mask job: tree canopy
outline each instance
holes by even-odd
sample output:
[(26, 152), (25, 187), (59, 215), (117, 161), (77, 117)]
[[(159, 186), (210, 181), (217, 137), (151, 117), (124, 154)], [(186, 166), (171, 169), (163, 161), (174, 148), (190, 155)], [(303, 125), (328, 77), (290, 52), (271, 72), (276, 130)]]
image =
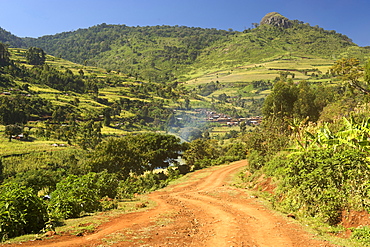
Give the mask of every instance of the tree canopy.
[(32, 47), (28, 49), (26, 53), (26, 59), (29, 64), (34, 65), (42, 65), (45, 63), (46, 57), (46, 53), (40, 48), (34, 47)]
[(180, 139), (172, 135), (164, 135), (156, 133), (147, 133), (143, 134), (131, 135), (119, 138), (110, 138), (98, 145), (95, 150), (90, 161), (92, 171), (99, 172), (106, 170), (111, 173), (117, 173), (122, 178), (127, 178), (130, 173), (141, 174), (146, 171), (152, 171), (157, 168), (163, 168), (167, 167), (179, 157), (185, 146), (181, 144)]

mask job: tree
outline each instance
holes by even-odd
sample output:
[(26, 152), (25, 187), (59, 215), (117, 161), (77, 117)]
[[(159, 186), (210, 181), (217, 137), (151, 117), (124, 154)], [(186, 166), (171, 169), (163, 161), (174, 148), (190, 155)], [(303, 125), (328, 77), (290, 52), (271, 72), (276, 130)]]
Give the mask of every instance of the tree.
[(183, 156), (186, 161), (187, 165), (191, 166), (195, 166), (196, 170), (202, 166), (200, 162), (205, 161), (209, 163), (210, 166), (211, 160), (218, 158), (219, 156), (218, 144), (216, 140), (197, 139), (189, 143), (189, 148), (185, 151)]
[(21, 134), (22, 134), (23, 130), (23, 126), (17, 125), (18, 124), (14, 124), (10, 125), (7, 125), (5, 128), (5, 133), (9, 138), (9, 142), (11, 141), (12, 137), (13, 136), (17, 136)]
[(190, 100), (187, 98), (186, 97), (184, 105), (185, 109), (190, 109)]
[(59, 106), (59, 107), (54, 110), (52, 114), (52, 117), (53, 121), (59, 123), (65, 120), (66, 116), (65, 116), (66, 114), (63, 108)]
[(0, 183), (2, 183), (4, 178), (4, 173), (3, 175), (4, 167), (4, 166), (1, 159), (0, 160)]
[(291, 82), (278, 81), (274, 86), (271, 94), (267, 96), (262, 109), (263, 115), (266, 117), (276, 117), (281, 118), (288, 117), (292, 117), (293, 113), (293, 109), (294, 103), (297, 99), (297, 87)]
[(244, 134), (246, 130), (247, 125), (246, 122), (247, 121), (242, 121), (242, 123), (241, 121), (239, 125), (240, 129), (240, 133), (241, 132)]
[(84, 149), (94, 149), (102, 140), (101, 127), (102, 129), (101, 122), (95, 122), (92, 120), (80, 124), (79, 133), (77, 141), (78, 145)]
[[(363, 72), (364, 68), (360, 66), (360, 62), (358, 59), (354, 58), (343, 58), (341, 59), (336, 61), (334, 65), (330, 68), (330, 72), (334, 75), (338, 75), (341, 79), (348, 82), (350, 86), (358, 90), (364, 94), (369, 94), (370, 90), (367, 85), (365, 85), (359, 81), (359, 78), (363, 76)], [(365, 79), (369, 79), (368, 77)]]
[(370, 59), (369, 59), (364, 68), (364, 80), (368, 85), (370, 82)]
[(172, 135), (163, 135), (156, 133), (144, 133), (146, 134), (130, 135), (120, 138), (109, 138), (97, 146), (90, 161), (91, 169), (94, 172), (99, 172), (106, 170), (110, 173), (117, 173), (120, 178), (126, 178), (130, 176), (130, 173), (141, 174), (146, 171), (150, 171), (160, 167), (167, 167), (176, 160), (184, 149), (184, 145), (181, 144), (180, 139)]
[(103, 113), (104, 121), (104, 125), (106, 126), (110, 126), (112, 120), (111, 116), (112, 112), (112, 109), (108, 107), (106, 108), (104, 108)]
[(34, 65), (42, 65), (45, 63), (46, 57), (46, 53), (40, 48), (34, 47), (32, 47), (28, 49), (26, 53), (26, 59), (29, 64)]
[(6, 45), (2, 43), (0, 43), (0, 66), (2, 66), (7, 65), (10, 61), (10, 55), (8, 49)]
[(308, 117), (310, 121), (316, 121), (319, 117), (320, 110), (316, 105), (315, 103), (316, 95), (307, 82), (308, 81), (302, 81), (298, 84), (297, 91), (297, 100), (294, 102), (293, 113), (294, 116), (300, 119), (304, 119)]

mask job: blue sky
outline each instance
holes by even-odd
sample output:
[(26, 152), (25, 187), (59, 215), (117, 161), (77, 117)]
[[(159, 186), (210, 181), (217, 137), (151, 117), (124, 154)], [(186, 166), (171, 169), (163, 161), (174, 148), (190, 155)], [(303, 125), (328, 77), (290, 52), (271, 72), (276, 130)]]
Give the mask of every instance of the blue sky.
[(184, 26), (222, 29), (226, 30), (230, 28), (241, 31), (252, 26), (251, 23), (258, 23), (264, 15), (270, 12), (278, 12), (288, 18), (310, 23), (312, 26), (317, 25), (328, 30), (333, 30), (346, 35), (360, 46), (370, 46), (370, 20), (369, 16), (370, 6), (370, 0), (228, 0), (90, 0), (0, 0), (0, 27), (20, 37), (36, 37), (85, 28), (103, 23), (112, 24), (125, 24), (129, 26), (175, 25)]

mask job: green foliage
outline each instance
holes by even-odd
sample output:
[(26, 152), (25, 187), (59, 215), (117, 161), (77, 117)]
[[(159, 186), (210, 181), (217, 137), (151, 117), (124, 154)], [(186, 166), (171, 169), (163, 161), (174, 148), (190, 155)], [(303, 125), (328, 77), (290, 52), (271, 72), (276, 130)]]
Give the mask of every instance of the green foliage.
[(167, 177), (162, 173), (158, 173), (150, 172), (140, 176), (131, 176), (124, 180), (120, 181), (117, 194), (117, 198), (123, 199), (132, 198), (136, 194), (142, 194), (156, 190), (167, 186), (168, 182)]
[(311, 121), (317, 121), (323, 108), (328, 103), (328, 99), (330, 99), (330, 93), (327, 95), (320, 94), (321, 88), (313, 88), (305, 81), (301, 81), (297, 86), (291, 82), (278, 81), (280, 82), (275, 83), (271, 94), (267, 96), (262, 109), (263, 115), (266, 117), (275, 117), (283, 119), (286, 118), (291, 118), (295, 117), (299, 119), (303, 119), (307, 118)]
[(22, 134), (23, 130), (23, 126), (15, 124), (11, 125), (7, 125), (5, 128), (5, 134), (9, 137), (9, 141), (11, 141), (12, 137), (13, 136), (17, 136), (21, 134)]
[(100, 199), (107, 196), (116, 197), (118, 181), (115, 175), (109, 174), (105, 171), (100, 173), (89, 173), (79, 177), (74, 175), (70, 175), (57, 184), (56, 190), (51, 193), (51, 199), (48, 205), (51, 217), (55, 220), (62, 219), (79, 217), (83, 213), (90, 213), (101, 210), (101, 206)]
[(44, 99), (40, 98), (36, 96), (31, 98), (20, 95), (13, 96), (8, 96), (0, 97), (0, 124), (6, 125), (18, 123), (26, 123), (29, 119), (32, 114), (41, 115), (49, 113), (51, 106), (50, 102)]
[(80, 29), (74, 32), (61, 33), (55, 36), (45, 36), (38, 39), (27, 39), (25, 40), (29, 45), (41, 47), (51, 54), (77, 62), (82, 63), (86, 62), (90, 64), (98, 63), (108, 69), (120, 70), (133, 76), (138, 77), (138, 75), (143, 78), (150, 81), (166, 81), (174, 79), (174, 73), (180, 68), (194, 61), (199, 54), (201, 49), (208, 46), (216, 41), (224, 38), (229, 32), (220, 30), (212, 29), (191, 28), (180, 26), (129, 27), (125, 25), (108, 25), (104, 23), (87, 29)]
[(279, 191), (276, 197), (284, 197), (282, 203), (286, 209), (300, 211), (302, 214), (314, 217), (320, 217), (325, 221), (333, 225), (338, 223), (340, 219), (342, 210), (350, 206), (362, 208), (368, 210), (370, 205), (365, 199), (369, 191), (368, 179), (370, 178), (370, 173), (366, 160), (367, 154), (355, 149), (324, 149), (322, 150), (313, 150), (295, 154), (290, 156), (285, 166), (285, 172), (282, 176), (283, 182), (279, 187)]
[(9, 45), (12, 47), (24, 47), (25, 45), (25, 44), (22, 38), (20, 38), (14, 35), (2, 28), (0, 28), (0, 42), (1, 42), (5, 44)]
[(368, 85), (370, 82), (370, 61), (369, 59), (365, 65), (364, 70), (364, 80)]
[(251, 172), (254, 172), (261, 169), (265, 164), (266, 162), (266, 158), (262, 153), (261, 151), (254, 150), (250, 150), (247, 157), (248, 158), (249, 168)]
[[(284, 56), (293, 59), (292, 54), (309, 54), (315, 56), (330, 58), (344, 54), (348, 56), (357, 53), (364, 57), (368, 56), (368, 51), (355, 45), (347, 36), (331, 31), (327, 31), (317, 26), (313, 27), (298, 21), (290, 21), (291, 25), (287, 28), (268, 25), (263, 25), (254, 29), (240, 32), (173, 26), (131, 27), (124, 25), (111, 25), (103, 24), (75, 31), (45, 36), (35, 39), (25, 38), (24, 42), (29, 46), (41, 47), (50, 54), (83, 64), (98, 64), (104, 68), (122, 71), (136, 78), (142, 78), (149, 81), (163, 82), (174, 81), (178, 78), (185, 78), (192, 71), (205, 71), (209, 69), (216, 70), (223, 68), (235, 67), (245, 64), (275, 59)], [(205, 90), (204, 95), (213, 90)]]
[(6, 45), (2, 43), (0, 43), (0, 66), (4, 66), (9, 64), (10, 60), (10, 54), (8, 50)]
[(188, 147), (186, 151), (184, 152), (183, 157), (185, 160), (187, 165), (195, 167), (193, 168), (195, 169), (199, 169), (212, 165), (212, 160), (216, 160), (219, 156), (220, 152), (217, 140), (197, 139), (191, 142), (190, 142)]
[[(348, 82), (349, 86), (360, 91), (361, 93), (368, 94), (370, 93), (370, 90), (367, 85), (362, 84), (359, 80), (359, 78), (363, 76), (363, 71), (364, 69), (361, 65), (360, 67), (360, 63), (359, 59), (353, 58), (343, 58), (341, 59), (336, 61), (334, 65), (330, 68), (330, 70), (333, 75), (337, 75), (339, 76), (341, 80)], [(365, 80), (367, 79), (366, 77)]]
[[(64, 73), (56, 69), (47, 64), (35, 66), (30, 70), (32, 76), (31, 82), (37, 84), (43, 84), (55, 89), (62, 91), (71, 91), (75, 92), (82, 93), (89, 90), (88, 88), (85, 88), (85, 81), (78, 75), (73, 74), (72, 70), (66, 69)], [(89, 83), (92, 84), (92, 82)]]
[(5, 183), (0, 188), (0, 238), (3, 240), (24, 234), (35, 233), (39, 232), (44, 226), (48, 219), (48, 215), (45, 204), (43, 202), (31, 188), (26, 188), (25, 186), (21, 186), (15, 183)]
[[(36, 186), (35, 189), (41, 188), (43, 183), (51, 185), (55, 183), (51, 181), (58, 182), (60, 177), (64, 177), (67, 174), (73, 174), (78, 175), (85, 174), (89, 172), (85, 162), (89, 153), (86, 151), (79, 148), (67, 147), (61, 147), (56, 149), (51, 146), (52, 142), (47, 142), (46, 147), (42, 145), (41, 149), (34, 149), (34, 150), (27, 148), (18, 153), (10, 153), (10, 155), (3, 156), (3, 164), (4, 168), (3, 173), (4, 179), (11, 179), (15, 178), (17, 182), (31, 186)], [(26, 144), (20, 143), (20, 145), (14, 147), (20, 147), (25, 148)], [(38, 174), (42, 174), (45, 173), (45, 177), (37, 178)], [(55, 187), (55, 185), (50, 187), (51, 189)]]
[(84, 123), (81, 123), (79, 127), (77, 132), (76, 141), (79, 145), (81, 147), (84, 149), (94, 149), (102, 140), (102, 135), (101, 130), (102, 126), (100, 122), (95, 122), (91, 120)]
[(352, 229), (351, 239), (355, 239), (363, 244), (365, 245), (363, 246), (370, 246), (370, 227), (368, 226), (362, 226), (364, 227), (360, 227)]
[(90, 162), (92, 171), (98, 172), (106, 169), (108, 172), (117, 174), (124, 179), (128, 178), (130, 173), (141, 174), (146, 171), (151, 171), (157, 168), (163, 168), (167, 167), (176, 160), (184, 148), (179, 139), (172, 135), (165, 135), (154, 133), (143, 133), (145, 134), (130, 135), (120, 138), (110, 138), (97, 146), (93, 154)]
[(277, 118), (264, 119), (262, 127), (255, 128), (253, 132), (246, 133), (242, 138), (246, 145), (246, 149), (249, 153), (254, 150), (257, 151), (260, 155), (265, 157), (268, 156), (273, 155), (287, 147), (289, 140), (289, 136), (288, 127), (286, 123), (282, 120)]
[(45, 63), (46, 57), (46, 53), (40, 48), (35, 47), (31, 47), (27, 50), (26, 55), (26, 59), (28, 63), (28, 64), (33, 65), (42, 65)]
[(246, 158), (246, 144), (242, 142), (235, 142), (231, 144), (230, 144), (223, 148), (225, 151), (224, 150), (223, 156), (230, 157), (235, 161), (237, 160), (241, 160)]
[(2, 183), (4, 178), (4, 167), (2, 159), (0, 159), (0, 183)]
[(23, 173), (18, 173), (15, 178), (11, 179), (7, 179), (21, 186), (24, 186), (28, 188), (32, 188), (33, 190), (37, 192), (42, 190), (51, 191), (55, 190), (57, 182), (58, 183), (61, 179), (62, 181), (62, 176), (64, 175), (64, 171), (63, 170), (59, 170), (55, 171), (47, 169), (39, 169), (35, 170), (33, 169), (27, 171)]

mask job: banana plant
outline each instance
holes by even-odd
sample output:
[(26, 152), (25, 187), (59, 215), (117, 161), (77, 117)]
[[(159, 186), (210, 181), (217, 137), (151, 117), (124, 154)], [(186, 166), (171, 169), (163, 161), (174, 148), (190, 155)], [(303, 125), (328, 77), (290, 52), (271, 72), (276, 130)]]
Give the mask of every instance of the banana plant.
[(309, 132), (307, 129), (302, 127), (303, 121), (301, 122), (294, 121), (289, 125), (293, 132), (293, 138), (296, 140), (297, 144), (295, 148), (288, 149), (288, 151), (299, 152), (322, 148), (331, 148), (335, 149), (340, 146), (345, 145), (358, 149), (363, 151), (370, 150), (370, 118), (364, 120), (360, 123), (356, 122), (355, 118), (352, 115), (349, 119), (344, 117), (343, 120), (343, 128), (339, 131), (337, 133), (333, 133), (330, 129), (327, 123), (326, 123), (314, 133)]

